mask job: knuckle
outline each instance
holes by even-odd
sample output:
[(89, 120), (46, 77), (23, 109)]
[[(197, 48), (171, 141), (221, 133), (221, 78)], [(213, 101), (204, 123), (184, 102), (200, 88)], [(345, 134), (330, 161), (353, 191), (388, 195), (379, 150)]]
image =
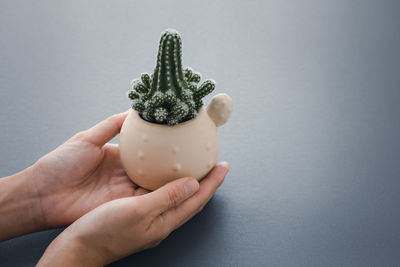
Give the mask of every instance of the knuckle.
[(86, 135), (86, 130), (82, 131), (81, 131), (77, 133), (73, 136), (73, 139), (80, 140), (86, 139), (85, 138), (87, 134)]
[(143, 251), (144, 250), (156, 247), (158, 245), (162, 242), (160, 241), (153, 241), (149, 243), (143, 247)]
[(172, 188), (167, 191), (168, 195), (168, 204), (169, 208), (176, 207), (180, 198), (181, 194), (180, 189), (179, 191), (176, 187)]
[(171, 230), (169, 224), (167, 224), (167, 221), (164, 214), (161, 214), (158, 218), (160, 227), (158, 228), (156, 240), (160, 242), (166, 238), (170, 234)]
[(120, 128), (122, 126), (119, 124), (120, 118), (120, 114), (116, 114), (112, 115), (106, 119), (109, 124), (116, 128)]
[(171, 231), (166, 227), (161, 231), (160, 236), (158, 240), (160, 242), (168, 237)]
[(196, 211), (196, 213), (201, 213), (199, 212), (203, 211), (204, 207), (206, 206), (207, 202), (205, 202), (201, 204)]
[(201, 213), (199, 212), (203, 211), (205, 205), (203, 205), (199, 207), (197, 211), (197, 213)]
[(149, 248), (153, 248), (159, 245), (162, 241), (163, 240), (157, 240), (153, 242), (149, 245)]
[(143, 207), (135, 197), (133, 200), (132, 198), (132, 202), (130, 206), (131, 208), (132, 217), (136, 219), (137, 219), (143, 216), (145, 213), (143, 209)]
[(109, 116), (106, 120), (111, 123), (114, 123), (118, 120), (119, 116), (118, 114), (114, 114), (114, 115)]

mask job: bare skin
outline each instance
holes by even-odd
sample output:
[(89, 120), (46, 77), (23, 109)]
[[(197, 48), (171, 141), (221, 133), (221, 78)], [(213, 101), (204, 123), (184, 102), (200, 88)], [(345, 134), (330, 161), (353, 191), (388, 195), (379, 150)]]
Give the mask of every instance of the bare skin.
[(35, 164), (40, 178), (36, 180), (35, 187), (40, 197), (44, 223), (49, 227), (53, 227), (70, 224), (84, 214), (96, 207), (108, 201), (119, 198), (144, 194), (148, 191), (137, 186), (128, 178), (121, 164), (118, 145), (106, 143), (119, 133), (121, 126), (127, 115), (126, 112), (112, 116), (96, 125), (88, 130), (78, 133), (56, 149), (43, 157)]
[(227, 163), (220, 163), (200, 184), (193, 178), (184, 178), (174, 181), (151, 193), (142, 196), (123, 198), (108, 202), (91, 211), (76, 221), (61, 233), (49, 246), (37, 266), (103, 266), (128, 255), (157, 245), (173, 231), (179, 227), (202, 209), (222, 183), (229, 167)]
[[(220, 163), (200, 184), (193, 178), (188, 177), (176, 180), (151, 193), (131, 182), (123, 169), (120, 159), (118, 145), (106, 143), (118, 134), (128, 113), (124, 112), (110, 117), (91, 128), (75, 135), (57, 148), (37, 161), (34, 165), (14, 175), (0, 179), (0, 241), (9, 239), (24, 234), (50, 228), (72, 224), (53, 241), (41, 259), (39, 265), (50, 266), (65, 264), (71, 266), (100, 266), (140, 250), (156, 245), (170, 233), (202, 209), (222, 182), (229, 168), (228, 163)], [(81, 248), (85, 248), (86, 254), (79, 253)], [(122, 236), (125, 231), (129, 236)], [(64, 259), (61, 263), (58, 259)]]

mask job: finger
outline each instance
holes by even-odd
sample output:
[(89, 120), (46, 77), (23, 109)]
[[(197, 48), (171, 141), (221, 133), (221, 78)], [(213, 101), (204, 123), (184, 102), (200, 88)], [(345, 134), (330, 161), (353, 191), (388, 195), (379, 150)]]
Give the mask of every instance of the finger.
[(229, 170), (229, 164), (226, 162), (222, 162), (216, 166), (201, 182), (199, 191), (180, 205), (163, 213), (160, 221), (168, 226), (170, 231), (174, 230), (180, 226), (192, 217), (201, 210), (204, 206), (211, 198), (217, 189), (223, 182), (225, 177)]
[(179, 205), (188, 198), (199, 190), (199, 185), (198, 181), (194, 178), (190, 177), (186, 177), (175, 180), (152, 192), (145, 195), (141, 196), (143, 203), (145, 203), (147, 210), (160, 214), (170, 209)]
[(109, 153), (114, 157), (120, 158), (119, 157), (120, 153), (119, 146), (118, 144), (107, 143), (103, 146), (104, 150), (105, 150)]
[(133, 195), (134, 196), (139, 196), (149, 193), (150, 191), (146, 189), (139, 187), (135, 190), (135, 191)]
[(119, 133), (123, 123), (128, 114), (129, 111), (113, 115), (102, 121), (97, 124), (91, 128), (85, 131), (84, 137), (88, 141), (98, 146), (102, 146), (109, 141)]

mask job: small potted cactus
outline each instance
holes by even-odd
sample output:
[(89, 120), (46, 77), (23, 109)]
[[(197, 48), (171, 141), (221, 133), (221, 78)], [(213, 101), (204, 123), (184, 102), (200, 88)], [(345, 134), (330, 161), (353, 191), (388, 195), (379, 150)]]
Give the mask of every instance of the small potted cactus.
[(213, 97), (209, 105), (205, 108), (202, 98), (212, 92), (215, 88), (215, 81), (207, 80), (198, 85), (201, 79), (201, 75), (191, 69), (182, 67), (182, 44), (180, 35), (174, 30), (167, 29), (161, 36), (156, 66), (152, 74), (143, 73), (140, 78), (132, 81), (132, 90), (127, 94), (132, 101), (132, 107), (121, 129), (119, 144), (122, 164), (129, 177), (138, 185), (149, 190), (153, 190), (177, 178), (188, 176), (194, 177), (199, 180), (205, 176), (217, 162), (219, 150), (219, 136), (217, 128), (228, 120), (232, 110), (232, 100), (227, 94), (219, 94)]

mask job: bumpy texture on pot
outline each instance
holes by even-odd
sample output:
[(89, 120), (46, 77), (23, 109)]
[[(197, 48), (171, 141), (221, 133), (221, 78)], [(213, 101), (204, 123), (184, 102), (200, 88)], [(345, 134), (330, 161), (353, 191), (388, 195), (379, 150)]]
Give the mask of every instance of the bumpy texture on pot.
[(200, 74), (188, 67), (184, 69), (182, 67), (182, 42), (179, 33), (174, 30), (169, 29), (163, 33), (160, 40), (156, 66), (152, 74), (143, 73), (140, 79), (137, 79), (132, 82), (132, 89), (128, 95), (132, 102), (132, 108), (136, 110), (143, 119), (150, 122), (161, 124), (167, 124), (171, 126), (195, 118), (198, 112), (203, 105), (202, 98), (212, 92), (215, 88), (215, 82), (211, 80), (206, 80), (198, 87), (201, 78)]
[(200, 180), (214, 167), (218, 159), (219, 147), (219, 135), (217, 127), (226, 123), (232, 113), (232, 99), (227, 95), (222, 93), (214, 96), (207, 107), (203, 107), (202, 98), (215, 89), (215, 82), (206, 79), (199, 87), (200, 74), (194, 72), (189, 68), (182, 70), (181, 39), (178, 33), (172, 30), (167, 30), (162, 35), (160, 42), (156, 66), (152, 75), (143, 73), (140, 80), (133, 80), (133, 89), (129, 92), (129, 96), (132, 100), (132, 107), (121, 128), (119, 144), (121, 161), (127, 174), (135, 184), (145, 189), (154, 190), (171, 181), (182, 177), (189, 176)]

